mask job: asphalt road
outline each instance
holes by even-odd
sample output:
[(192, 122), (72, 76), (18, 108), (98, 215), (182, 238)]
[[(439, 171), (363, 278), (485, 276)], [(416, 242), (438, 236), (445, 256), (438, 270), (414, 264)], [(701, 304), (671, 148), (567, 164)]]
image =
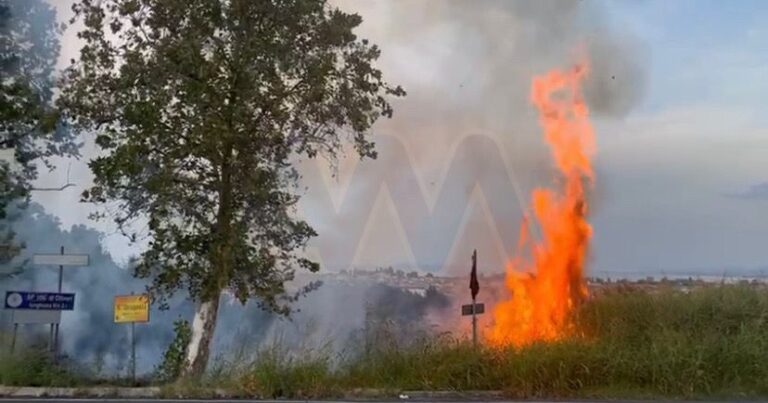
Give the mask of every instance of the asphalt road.
[[(0, 403), (95, 403), (99, 402), (112, 403), (305, 403), (311, 401), (303, 400), (258, 400), (200, 399), (113, 399), (101, 398), (85, 399), (63, 398), (56, 399), (42, 398), (0, 398)], [(446, 400), (404, 399), (402, 400), (346, 400), (316, 401), (324, 403), (380, 403), (407, 402), (411, 401), (420, 403), (427, 402), (474, 403), (483, 402), (483, 400)], [(594, 402), (617, 403), (654, 403), (665, 402), (665, 400), (561, 400), (554, 401), (538, 400), (500, 401), (490, 401), (496, 403), (536, 402), (543, 403), (547, 402), (556, 403), (577, 403)], [(691, 401), (669, 400), (667, 402), (682, 403), (717, 403), (717, 401)], [(756, 403), (761, 401), (750, 400), (746, 400), (742, 402)], [(722, 402), (738, 402), (738, 400), (728, 400)]]

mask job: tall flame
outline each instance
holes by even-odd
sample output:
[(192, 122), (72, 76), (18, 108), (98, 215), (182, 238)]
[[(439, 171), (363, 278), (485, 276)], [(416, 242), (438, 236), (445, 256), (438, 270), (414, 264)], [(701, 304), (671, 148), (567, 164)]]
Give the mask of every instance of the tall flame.
[(595, 151), (595, 135), (588, 117), (589, 111), (583, 97), (581, 85), (588, 72), (588, 64), (583, 62), (567, 70), (554, 70), (534, 78), (531, 91), (531, 101), (538, 110), (546, 141), (550, 147), (555, 164), (561, 176), (557, 181), (557, 189), (537, 188), (532, 193), (533, 215), (541, 233), (534, 237), (529, 232), (528, 217), (523, 218), (517, 256), (507, 264), (505, 285), (510, 294), (509, 299), (498, 303), (493, 310), (493, 325), (486, 336), (490, 343), (498, 345), (522, 345), (539, 340), (556, 340), (567, 335), (569, 313), (587, 296), (584, 269), (591, 228), (586, 218), (587, 202), (585, 195), (585, 181), (591, 184), (594, 180), (591, 158)]

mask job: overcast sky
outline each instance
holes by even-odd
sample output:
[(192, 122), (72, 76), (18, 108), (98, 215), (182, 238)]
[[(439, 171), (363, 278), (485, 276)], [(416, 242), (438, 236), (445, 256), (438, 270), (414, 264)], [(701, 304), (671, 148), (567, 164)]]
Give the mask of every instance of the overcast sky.
[[(757, 1), (582, 1), (524, 2), (425, 0), (338, 0), (338, 7), (362, 14), (364, 21), (358, 32), (383, 48), (379, 65), (391, 82), (403, 85), (410, 95), (395, 103), (395, 118), (377, 125), (381, 157), (376, 161), (341, 160), (334, 178), (325, 161), (304, 161), (308, 190), (300, 210), (320, 233), (311, 252), (330, 269), (358, 266), (397, 265), (453, 273), (466, 268), (472, 248), (478, 248), (482, 270), (500, 270), (514, 248), (520, 216), (532, 187), (551, 185), (548, 151), (541, 143), (535, 112), (526, 100), (531, 77), (552, 67), (567, 66), (585, 48), (595, 69), (587, 90), (598, 135), (597, 174), (591, 209), (594, 232), (590, 270), (597, 272), (642, 271), (651, 274), (694, 271), (734, 273), (768, 266), (768, 102), (764, 101), (768, 88), (768, 3)], [(40, 186), (61, 184), (69, 163), (76, 189), (33, 196), (59, 218), (65, 227), (85, 222), (90, 207), (78, 204), (78, 195), (90, 181), (85, 159), (95, 151), (86, 145), (83, 161), (61, 161), (61, 170), (40, 176)], [(76, 25), (63, 34), (60, 67), (77, 54)], [(119, 235), (106, 235), (103, 242), (119, 260), (134, 252)], [(63, 20), (70, 17), (69, 0), (50, 0)], [(110, 234), (108, 225), (90, 223)], [(521, 206), (515, 186), (524, 200)]]

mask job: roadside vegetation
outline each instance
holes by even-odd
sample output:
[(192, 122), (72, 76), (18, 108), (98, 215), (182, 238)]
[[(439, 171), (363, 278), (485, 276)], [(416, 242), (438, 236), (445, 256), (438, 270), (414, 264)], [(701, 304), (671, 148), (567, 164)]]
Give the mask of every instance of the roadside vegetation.
[(47, 386), (70, 387), (83, 384), (88, 381), (82, 378), (71, 366), (54, 363), (47, 351), (36, 349), (25, 349), (24, 351), (11, 355), (7, 350), (0, 354), (0, 385), (9, 386)]
[[(445, 335), (413, 340), (405, 344), (382, 341), (394, 338), (377, 337), (378, 343), (366, 343), (364, 348), (354, 354), (334, 354), (328, 349), (290, 351), (278, 345), (262, 347), (253, 359), (219, 360), (204, 377), (164, 383), (162, 390), (166, 396), (211, 396), (214, 389), (225, 390), (235, 396), (309, 398), (345, 396), (367, 393), (390, 396), (408, 390), (500, 390), (510, 397), (717, 397), (742, 398), (768, 395), (768, 291), (761, 286), (725, 285), (708, 287), (686, 292), (672, 288), (653, 291), (628, 290), (600, 295), (583, 306), (574, 319), (581, 334), (558, 342), (534, 344), (521, 349), (482, 347), (476, 350), (465, 340)], [(69, 372), (53, 372), (42, 378), (37, 375), (45, 370), (34, 357), (8, 361), (4, 355), (0, 365), (0, 383), (19, 385), (42, 379), (52, 384), (62, 385), (78, 377)]]

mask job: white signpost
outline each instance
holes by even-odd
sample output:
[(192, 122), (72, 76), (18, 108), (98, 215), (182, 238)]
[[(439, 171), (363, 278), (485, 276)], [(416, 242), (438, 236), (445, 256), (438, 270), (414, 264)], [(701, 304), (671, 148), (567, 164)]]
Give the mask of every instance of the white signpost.
[(19, 325), (34, 324), (51, 324), (51, 326), (60, 324), (61, 316), (61, 310), (49, 310), (27, 309), (17, 309), (8, 306), (13, 304), (12, 297), (9, 297), (6, 302), (6, 308), (11, 310), (13, 329), (11, 344), (11, 354), (15, 350), (18, 328)]
[(89, 255), (85, 254), (35, 254), (33, 257), (33, 264), (38, 265), (70, 266), (89, 266)]
[[(62, 293), (63, 273), (64, 266), (73, 267), (89, 266), (89, 255), (85, 254), (64, 254), (64, 246), (61, 246), (59, 254), (37, 254), (33, 255), (33, 264), (38, 265), (46, 265), (59, 266), (58, 293)], [(44, 322), (42, 323), (51, 323), (51, 337), (52, 341), (51, 346), (53, 352), (57, 355), (58, 349), (59, 329), (60, 317), (61, 311), (54, 311), (59, 313), (56, 321)], [(49, 314), (52, 315), (46, 318), (42, 316), (27, 316), (31, 320), (37, 319), (44, 320), (53, 319), (53, 314)], [(42, 322), (33, 322), (37, 324)]]
[(61, 317), (61, 310), (12, 310), (12, 320), (14, 324), (56, 324), (60, 323)]
[(11, 345), (11, 352), (14, 352), (18, 330), (18, 326), (21, 324), (57, 324), (60, 322), (61, 314), (61, 310), (14, 310), (11, 311), (12, 316), (13, 330)]

